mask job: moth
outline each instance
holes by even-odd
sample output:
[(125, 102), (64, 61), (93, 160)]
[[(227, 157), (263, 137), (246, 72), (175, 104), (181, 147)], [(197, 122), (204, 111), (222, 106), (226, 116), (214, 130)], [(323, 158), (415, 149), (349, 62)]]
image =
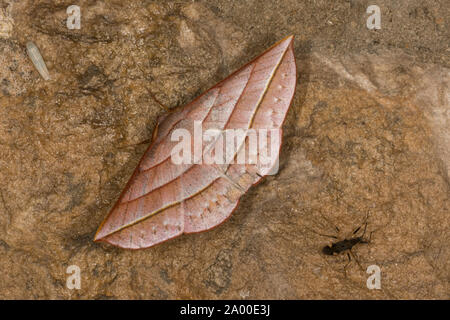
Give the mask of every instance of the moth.
[[(94, 241), (102, 241), (122, 248), (133, 249), (147, 248), (184, 234), (206, 231), (223, 223), (237, 207), (241, 196), (276, 167), (281, 146), (282, 126), (294, 95), (296, 83), (296, 66), (293, 48), (293, 36), (289, 36), (274, 45), (262, 54), (208, 90), (186, 106), (165, 116), (154, 131), (153, 140), (117, 201), (98, 229)], [(243, 132), (232, 139), (226, 139), (230, 133)], [(199, 131), (204, 133), (199, 140)]]

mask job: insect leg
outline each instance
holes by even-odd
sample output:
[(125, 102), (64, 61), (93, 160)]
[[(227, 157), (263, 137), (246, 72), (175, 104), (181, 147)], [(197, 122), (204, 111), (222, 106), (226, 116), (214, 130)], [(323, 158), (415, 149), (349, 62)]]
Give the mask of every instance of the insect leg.
[(367, 215), (364, 223), (360, 226), (355, 229), (352, 234), (355, 235), (356, 235), (356, 233), (360, 230), (363, 225), (364, 225), (363, 235), (362, 233), (361, 238), (364, 237), (366, 231), (367, 225), (368, 224), (367, 221), (368, 215)]
[(374, 231), (370, 232), (369, 238), (367, 240), (362, 238), (361, 236), (361, 240), (360, 243), (365, 244), (366, 244), (370, 243), (372, 235)]
[(354, 259), (357, 263), (359, 267), (363, 272), (364, 270), (361, 265), (356, 256), (351, 250), (350, 248), (349, 251), (350, 254)]
[[(335, 230), (339, 233), (340, 233), (340, 229), (333, 223), (321, 213), (320, 214), (321, 218), (330, 226), (334, 227)], [(335, 237), (336, 239), (338, 238), (336, 237)]]
[(358, 227), (354, 230), (352, 234), (355, 235), (361, 228), (361, 226)]
[(336, 236), (325, 234), (320, 233), (310, 228), (306, 227), (305, 228), (307, 229), (318, 235), (331, 238), (336, 239), (338, 239), (338, 237)]
[(348, 265), (349, 265), (351, 261), (351, 257), (349, 253), (347, 252), (348, 261), (346, 265), (344, 267), (344, 273), (346, 278), (347, 276), (347, 274), (346, 269)]

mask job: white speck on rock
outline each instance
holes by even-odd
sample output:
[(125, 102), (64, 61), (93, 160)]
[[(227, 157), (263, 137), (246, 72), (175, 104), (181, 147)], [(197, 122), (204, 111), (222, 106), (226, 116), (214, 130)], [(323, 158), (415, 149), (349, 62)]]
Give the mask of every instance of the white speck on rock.
[(5, 8), (7, 9), (1, 8), (0, 9), (0, 38), (10, 38), (12, 34), (14, 24), (14, 20), (12, 18), (10, 14), (12, 5), (9, 6)]
[(196, 38), (195, 34), (192, 30), (187, 24), (186, 21), (182, 20), (180, 26), (180, 34), (178, 40), (179, 43), (182, 48), (194, 47), (196, 43)]

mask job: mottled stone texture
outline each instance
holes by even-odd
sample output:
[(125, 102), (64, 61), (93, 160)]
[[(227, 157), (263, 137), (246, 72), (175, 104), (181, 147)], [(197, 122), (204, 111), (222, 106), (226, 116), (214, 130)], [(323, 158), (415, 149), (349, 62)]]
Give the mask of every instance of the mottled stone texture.
[[(24, 1), (0, 0), (0, 205), (0, 298), (100, 298), (164, 299), (171, 298), (344, 298), (449, 298), (450, 188), (450, 70), (449, 32), (450, 6), (448, 1), (377, 1), (382, 13), (382, 30), (366, 29), (368, 1), (226, 0), (221, 1), (77, 1), (82, 11), (81, 30), (68, 30), (65, 23), (68, 1)], [(295, 51), (298, 64), (298, 87), (285, 127), (279, 174), (252, 188), (228, 222), (209, 232), (181, 237), (146, 250), (128, 251), (92, 242), (94, 233), (124, 186), (148, 144), (158, 116), (167, 111), (156, 101), (171, 108), (184, 104), (278, 40), (289, 34), (295, 34)], [(319, 249), (332, 240), (319, 234), (336, 234), (336, 225), (344, 236), (362, 224), (369, 213), (367, 235), (372, 232), (372, 243), (355, 247), (355, 253), (364, 268), (375, 263), (382, 269), (382, 290), (367, 290), (367, 275), (352, 261), (344, 272), (347, 256), (323, 256)], [(43, 82), (26, 55), (25, 43), (31, 39), (40, 48), (53, 80)], [(83, 283), (80, 290), (66, 289), (67, 266), (79, 265)]]

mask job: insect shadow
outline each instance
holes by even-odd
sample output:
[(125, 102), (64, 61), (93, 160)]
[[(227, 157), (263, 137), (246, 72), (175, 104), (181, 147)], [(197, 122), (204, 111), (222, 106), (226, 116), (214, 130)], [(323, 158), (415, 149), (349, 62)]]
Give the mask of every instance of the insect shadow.
[[(346, 276), (346, 269), (350, 263), (353, 258), (356, 262), (361, 270), (364, 271), (355, 253), (352, 251), (353, 247), (359, 244), (368, 244), (370, 243), (373, 231), (370, 234), (368, 238), (365, 238), (367, 227), (369, 214), (367, 214), (363, 224), (358, 227), (348, 236), (343, 239), (337, 236), (319, 233), (313, 230), (312, 231), (317, 234), (322, 236), (331, 238), (337, 240), (337, 241), (323, 247), (321, 251), (324, 255), (330, 255), (328, 256), (339, 255), (346, 252), (348, 259), (347, 263), (344, 267), (344, 272)], [(335, 225), (336, 232), (340, 233), (340, 229)], [(363, 230), (361, 235), (357, 235), (360, 233), (361, 229)]]

